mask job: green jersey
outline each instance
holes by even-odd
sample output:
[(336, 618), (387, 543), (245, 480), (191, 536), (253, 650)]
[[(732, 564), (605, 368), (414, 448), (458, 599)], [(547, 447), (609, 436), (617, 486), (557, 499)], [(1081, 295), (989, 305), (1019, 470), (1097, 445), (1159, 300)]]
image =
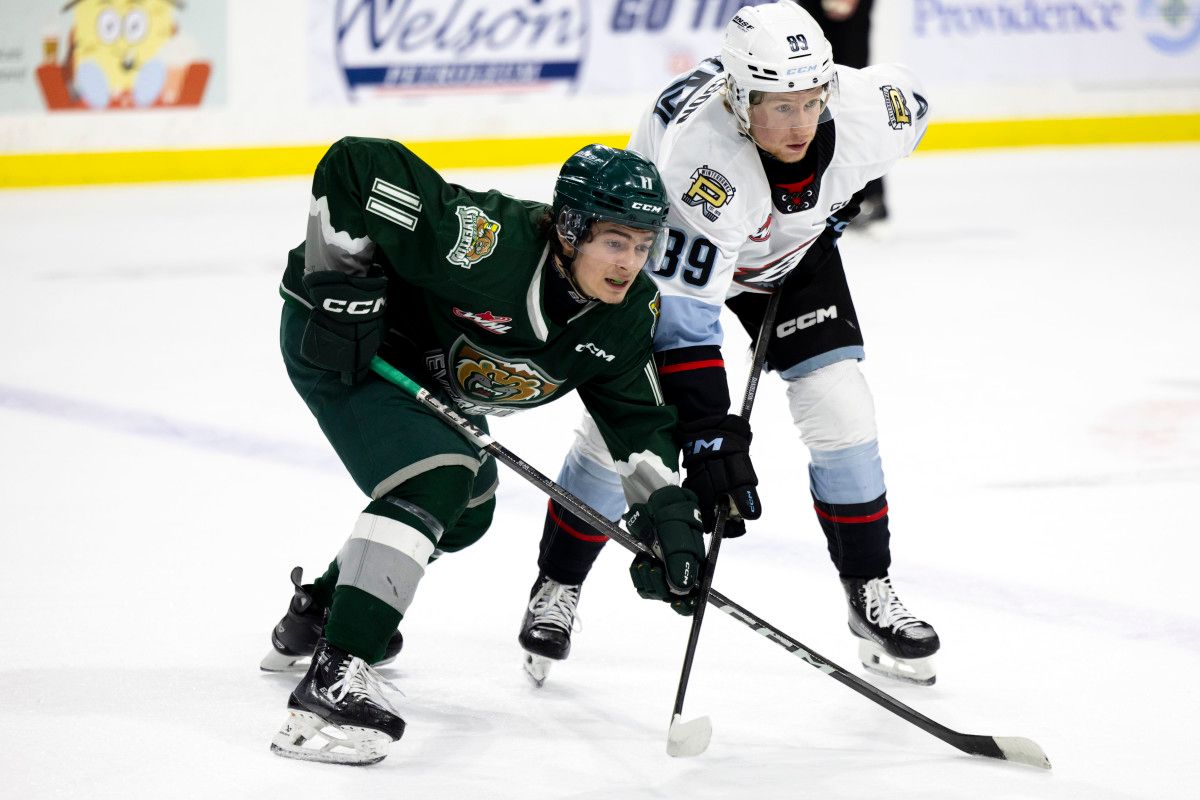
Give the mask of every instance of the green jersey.
[(315, 170), (306, 242), (291, 252), (280, 290), (286, 299), (312, 307), (301, 277), (310, 271), (337, 270), (360, 277), (380, 268), (388, 278), (386, 317), (388, 331), (379, 354), (433, 391), (444, 391), (468, 414), (503, 414), (544, 404), (577, 390), (608, 446), (630, 503), (643, 502), (654, 489), (678, 482), (674, 409), (663, 405), (652, 357), (652, 339), (659, 312), (658, 292), (646, 274), (638, 274), (620, 305), (607, 305), (578, 298), (554, 264), (548, 239), (553, 233), (546, 204), (518, 200), (497, 191), (476, 192), (450, 183), (398, 142), (349, 137), (334, 144)]

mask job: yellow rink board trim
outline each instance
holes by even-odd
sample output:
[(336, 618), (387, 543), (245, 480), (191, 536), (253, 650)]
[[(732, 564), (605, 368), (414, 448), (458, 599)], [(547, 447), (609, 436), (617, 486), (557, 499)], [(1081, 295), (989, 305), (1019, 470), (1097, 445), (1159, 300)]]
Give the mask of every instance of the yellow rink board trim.
[[(115, 151), (75, 153), (0, 154), (0, 188), (33, 187), (171, 181), (301, 176), (310, 174), (328, 145), (151, 151)], [(1149, 116), (945, 122), (932, 124), (920, 148), (921, 153), (990, 148), (1186, 142), (1200, 141), (1200, 113)], [(418, 141), (406, 143), (436, 169), (556, 165), (582, 146), (594, 141), (620, 148), (627, 141), (628, 133), (612, 132), (593, 135), (451, 141)]]

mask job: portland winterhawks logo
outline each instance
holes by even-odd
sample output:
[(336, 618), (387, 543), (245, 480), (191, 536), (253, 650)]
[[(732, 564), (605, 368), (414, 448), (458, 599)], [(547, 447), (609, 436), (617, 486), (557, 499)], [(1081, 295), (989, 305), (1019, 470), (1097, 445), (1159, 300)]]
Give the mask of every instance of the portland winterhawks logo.
[(498, 242), (502, 226), (491, 219), (478, 207), (460, 206), (454, 210), (460, 221), (460, 229), (458, 239), (455, 245), (446, 255), (447, 260), (452, 264), (468, 269), (476, 263), (488, 257), (493, 253)]
[(900, 130), (907, 125), (911, 125), (912, 119), (905, 96), (901, 90), (888, 84), (880, 87), (884, 100), (889, 119), (889, 126), (895, 130)]
[(708, 166), (704, 165), (695, 170), (691, 176), (692, 183), (682, 198), (691, 207), (700, 206), (705, 217), (712, 221), (716, 221), (720, 213), (718, 209), (730, 202), (736, 191), (732, 184), (724, 175)]

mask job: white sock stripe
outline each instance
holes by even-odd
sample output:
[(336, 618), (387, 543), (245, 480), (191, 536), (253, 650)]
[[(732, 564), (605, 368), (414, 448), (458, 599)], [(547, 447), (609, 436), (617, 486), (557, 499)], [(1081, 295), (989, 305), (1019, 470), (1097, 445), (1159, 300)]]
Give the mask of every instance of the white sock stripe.
[(427, 564), (434, 549), (434, 544), (425, 534), (413, 527), (389, 518), (363, 512), (359, 518), (351, 535), (350, 539), (361, 539), (385, 545), (407, 556), (423, 567)]

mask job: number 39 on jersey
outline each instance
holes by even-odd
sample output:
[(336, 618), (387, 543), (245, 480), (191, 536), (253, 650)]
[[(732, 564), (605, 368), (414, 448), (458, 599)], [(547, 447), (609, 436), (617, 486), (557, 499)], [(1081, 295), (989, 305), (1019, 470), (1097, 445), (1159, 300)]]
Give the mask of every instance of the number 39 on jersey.
[(709, 282), (718, 254), (716, 246), (706, 238), (699, 236), (689, 239), (683, 231), (672, 227), (669, 231), (667, 246), (662, 259), (653, 271), (655, 276), (662, 279), (672, 279), (678, 273), (683, 282), (695, 287), (703, 287)]

